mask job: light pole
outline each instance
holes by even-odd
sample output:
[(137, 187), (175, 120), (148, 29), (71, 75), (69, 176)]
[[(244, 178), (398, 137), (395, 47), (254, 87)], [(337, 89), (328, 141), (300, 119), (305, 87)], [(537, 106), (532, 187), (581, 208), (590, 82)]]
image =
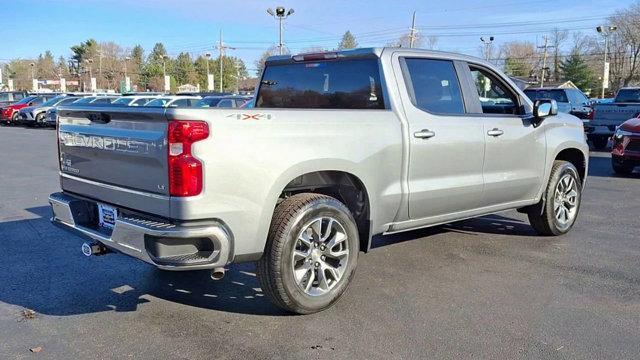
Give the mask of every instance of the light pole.
[(168, 92), (170, 87), (170, 80), (168, 84), (167, 80), (166, 69), (166, 59), (169, 57), (166, 55), (162, 55), (163, 67), (163, 81), (164, 87), (163, 87), (165, 92)]
[(489, 61), (490, 59), (490, 50), (495, 37), (491, 36), (487, 38), (483, 37), (480, 38), (481, 42), (484, 44), (485, 52), (485, 57), (486, 61)]
[(32, 86), (32, 90), (36, 91), (38, 87), (34, 86), (35, 80), (35, 70), (34, 72), (35, 66), (35, 62), (34, 64), (33, 62), (29, 64), (31, 68)]
[(287, 11), (284, 7), (280, 6), (274, 10), (270, 8), (267, 9), (267, 13), (275, 18), (279, 20), (279, 54), (282, 55), (284, 54), (283, 33), (283, 20), (287, 18), (295, 12), (293, 8), (292, 8)]
[(165, 61), (167, 57), (167, 55), (162, 55), (163, 67), (163, 77), (166, 77), (166, 61)]
[(127, 55), (124, 59), (124, 78), (125, 86), (124, 84), (125, 90), (125, 91), (129, 91), (129, 87), (127, 83), (128, 78), (127, 77), (127, 62), (132, 58), (128, 56)]
[(607, 61), (609, 39), (609, 35), (617, 30), (617, 26), (611, 25), (605, 27), (599, 26), (596, 28), (597, 32), (603, 36), (605, 40), (604, 53), (604, 61), (603, 70), (602, 87), (601, 98), (605, 98), (605, 90), (608, 86), (609, 64)]
[(205, 52), (206, 64), (207, 83), (207, 91), (211, 91), (213, 86), (210, 83), (210, 76), (209, 63), (211, 55), (210, 51), (209, 53), (208, 51), (206, 54)]

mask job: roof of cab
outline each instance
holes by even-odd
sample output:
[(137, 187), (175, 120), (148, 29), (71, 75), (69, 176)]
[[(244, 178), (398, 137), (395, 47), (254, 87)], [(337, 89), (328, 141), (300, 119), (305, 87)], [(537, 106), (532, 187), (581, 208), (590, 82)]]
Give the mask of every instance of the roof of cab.
[[(475, 63), (481, 63), (491, 65), (483, 59), (477, 57), (456, 53), (432, 50), (412, 48), (392, 47), (377, 47), (373, 48), (363, 48), (335, 51), (316, 52), (284, 55), (277, 55), (269, 57), (266, 62), (267, 64), (282, 63), (288, 63), (295, 62), (294, 58), (306, 55), (325, 54), (336, 54), (337, 59), (349, 58), (381, 57), (383, 53), (390, 52), (401, 51), (410, 55), (414, 54), (418, 56), (432, 55), (437, 58), (466, 61), (471, 61)], [(323, 59), (314, 59), (310, 61), (319, 61)]]

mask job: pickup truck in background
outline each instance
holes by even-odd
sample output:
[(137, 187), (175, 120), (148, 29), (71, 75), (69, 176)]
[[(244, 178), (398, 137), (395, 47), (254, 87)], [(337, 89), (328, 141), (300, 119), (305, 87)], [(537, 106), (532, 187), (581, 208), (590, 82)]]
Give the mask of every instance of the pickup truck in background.
[(589, 140), (591, 140), (595, 148), (600, 150), (606, 147), (610, 138), (614, 133), (617, 127), (627, 120), (636, 117), (640, 114), (640, 88), (623, 88), (618, 91), (613, 103), (599, 103), (594, 105), (594, 113), (591, 121), (585, 123), (585, 131)]
[(562, 235), (571, 229), (578, 215), (589, 159), (581, 121), (572, 115), (558, 114), (555, 100), (531, 101), (499, 69), (480, 59), (451, 53), (397, 48), (375, 48), (268, 58), (257, 90), (254, 108), (233, 109), (183, 108), (61, 107), (58, 111), (58, 138), (61, 191), (50, 196), (54, 223), (89, 238), (82, 248), (85, 255), (100, 254), (115, 250), (166, 270), (210, 270), (212, 279), (221, 279), (229, 263), (257, 261), (257, 275), (264, 293), (279, 307), (304, 315), (326, 309), (338, 300), (352, 280), (360, 251), (369, 251), (373, 235), (406, 231), (513, 209), (527, 214), (534, 229), (542, 236)]
[(592, 103), (586, 95), (581, 90), (574, 88), (528, 88), (523, 91), (532, 101), (543, 99), (554, 99), (557, 103), (559, 112), (567, 113), (575, 116), (581, 119), (590, 119), (593, 111), (592, 107)]

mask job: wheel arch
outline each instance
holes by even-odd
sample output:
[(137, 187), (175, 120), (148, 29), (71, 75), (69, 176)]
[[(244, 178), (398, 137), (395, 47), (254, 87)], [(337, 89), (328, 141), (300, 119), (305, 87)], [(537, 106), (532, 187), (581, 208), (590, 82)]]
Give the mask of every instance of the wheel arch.
[(265, 205), (261, 223), (259, 227), (260, 238), (264, 241), (262, 248), (266, 246), (267, 236), (275, 208), (283, 198), (297, 193), (308, 192), (325, 194), (336, 198), (345, 204), (355, 218), (360, 236), (360, 249), (367, 252), (371, 245), (373, 212), (375, 212), (375, 202), (366, 186), (366, 180), (358, 170), (355, 164), (347, 161), (331, 159), (319, 163), (315, 161), (307, 162), (295, 165), (281, 175), (271, 188), (268, 201)]

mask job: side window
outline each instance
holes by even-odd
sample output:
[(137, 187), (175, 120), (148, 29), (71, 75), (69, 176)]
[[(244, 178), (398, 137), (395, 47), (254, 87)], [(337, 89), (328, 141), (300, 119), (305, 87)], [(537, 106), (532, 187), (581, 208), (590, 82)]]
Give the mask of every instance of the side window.
[(471, 67), (471, 76), (476, 88), (479, 100), (484, 114), (512, 114), (517, 115), (519, 112), (517, 97), (509, 88), (500, 82), (491, 74), (481, 69)]
[(130, 105), (135, 106), (143, 106), (147, 102), (150, 100), (142, 98), (135, 101)]
[(404, 77), (413, 104), (419, 109), (434, 113), (443, 114), (465, 114), (465, 109), (461, 91), (455, 68), (453, 62), (445, 60), (438, 60), (419, 58), (403, 58), (403, 68)]
[(188, 105), (188, 99), (180, 99), (175, 101), (168, 107), (187, 107)]
[(233, 106), (232, 100), (230, 99), (223, 99), (225, 100), (221, 100), (217, 105), (217, 107), (222, 108), (232, 108)]

